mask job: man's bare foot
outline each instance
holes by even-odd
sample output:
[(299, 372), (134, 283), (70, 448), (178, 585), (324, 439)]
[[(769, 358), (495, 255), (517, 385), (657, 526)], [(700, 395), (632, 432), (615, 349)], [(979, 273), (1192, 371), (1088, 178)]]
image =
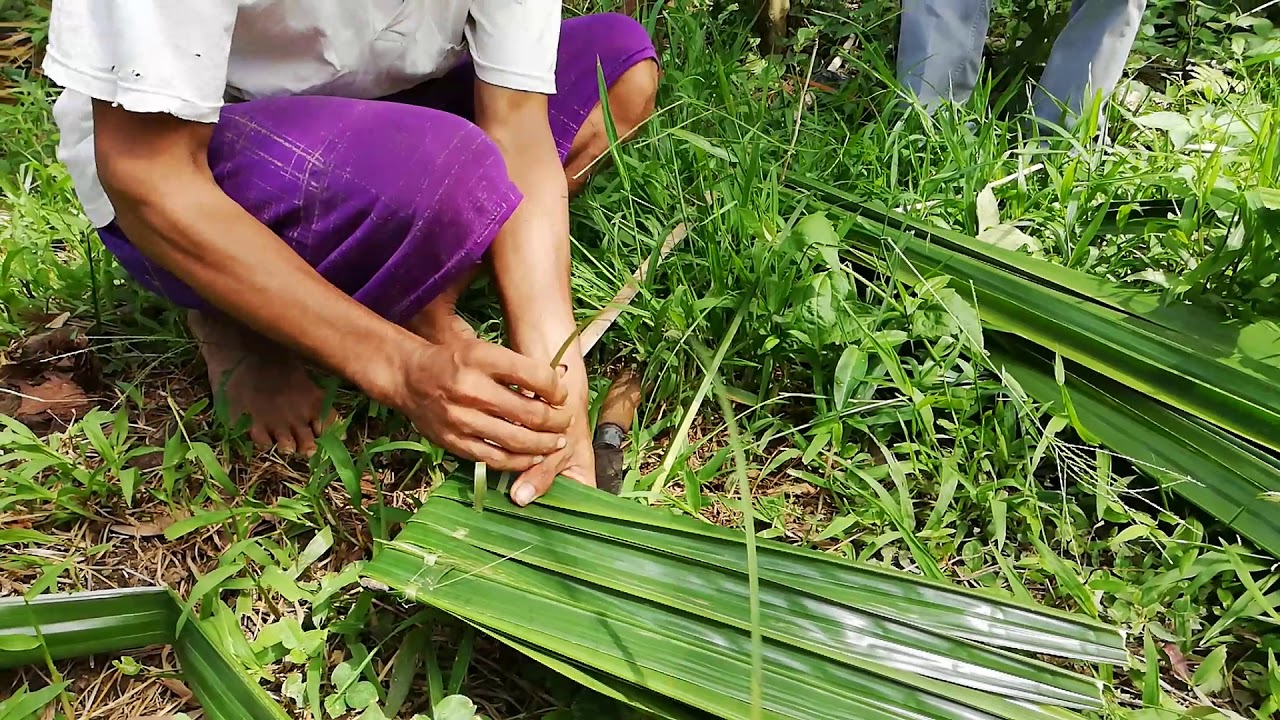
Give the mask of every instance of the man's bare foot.
[(188, 316), (189, 327), (199, 341), (215, 396), (225, 391), (233, 421), (248, 413), (251, 419), (250, 435), (257, 446), (264, 449), (274, 445), (283, 453), (299, 452), (309, 455), (316, 451), (315, 439), (333, 419), (332, 415), (323, 418), (324, 393), (308, 376), (299, 357), (234, 321), (217, 314), (191, 311)]
[(474, 329), (456, 313), (456, 304), (478, 272), (478, 268), (465, 273), (409, 321), (406, 325), (407, 329), (433, 344), (442, 345), (461, 340), (476, 340), (477, 336)]
[(473, 327), (451, 309), (443, 309), (428, 306), (405, 325), (413, 333), (433, 344), (443, 345), (462, 340), (477, 340), (477, 335)]

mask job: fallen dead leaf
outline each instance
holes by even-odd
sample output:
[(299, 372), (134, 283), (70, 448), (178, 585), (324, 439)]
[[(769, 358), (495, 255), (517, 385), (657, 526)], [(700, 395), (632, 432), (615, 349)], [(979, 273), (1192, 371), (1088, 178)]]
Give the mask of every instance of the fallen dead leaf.
[(71, 316), (71, 312), (63, 312), (44, 326), (48, 329), (53, 330), (59, 329), (64, 327)]
[(18, 348), (18, 356), (27, 360), (41, 360), (85, 349), (88, 345), (88, 339), (79, 327), (60, 325), (57, 327), (37, 334), (25, 339)]
[(21, 398), (15, 395), (5, 393), (0, 395), (0, 415), (11, 416), (15, 416), (18, 410), (21, 406)]
[(193, 693), (185, 684), (178, 680), (173, 678), (161, 678), (160, 683), (177, 696), (182, 702), (186, 702), (190, 700), (194, 697)]
[(163, 516), (149, 521), (132, 524), (119, 524), (111, 525), (109, 529), (111, 533), (129, 537), (144, 538), (160, 536), (176, 521), (171, 517)]
[(1171, 667), (1175, 675), (1184, 682), (1189, 684), (1191, 683), (1192, 673), (1186, 658), (1175, 643), (1164, 643), (1162, 648), (1169, 659)]
[(164, 451), (160, 450), (143, 454), (131, 458), (127, 463), (131, 467), (144, 471), (156, 469), (164, 465)]
[(808, 483), (790, 483), (766, 490), (765, 494), (772, 496), (782, 494), (790, 494), (811, 495), (818, 492), (818, 488)]
[(52, 418), (68, 424), (95, 407), (95, 403), (75, 381), (67, 373), (49, 373), (40, 384), (34, 384), (23, 381), (18, 382), (16, 391), (20, 396), (20, 404), (13, 416), (18, 420), (24, 423)]

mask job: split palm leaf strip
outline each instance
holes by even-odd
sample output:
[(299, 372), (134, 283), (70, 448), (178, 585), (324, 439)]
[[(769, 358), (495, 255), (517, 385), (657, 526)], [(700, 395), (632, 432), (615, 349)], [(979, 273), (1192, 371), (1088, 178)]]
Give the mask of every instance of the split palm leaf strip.
[[(1280, 504), (1264, 501), (1280, 491), (1280, 465), (1268, 454), (1280, 450), (1280, 331), (1270, 320), (1246, 325), (1230, 322), (1211, 309), (1187, 304), (1164, 305), (1158, 297), (890, 211), (811, 178), (796, 176), (790, 182), (813, 193), (817, 203), (835, 211), (843, 240), (851, 251), (861, 251), (887, 269), (925, 277), (948, 277), (954, 290), (975, 302), (983, 325), (1020, 337), (1030, 345), (1014, 349), (1013, 354), (1027, 353), (1032, 345), (1062, 356), (1094, 378), (1106, 379), (1106, 391), (1093, 393), (1093, 400), (1113, 406), (1105, 421), (1100, 411), (1092, 414), (1092, 423), (1121, 423), (1096, 435), (1116, 452), (1139, 459), (1146, 467), (1176, 471), (1148, 473), (1280, 558), (1273, 528), (1280, 527)], [(1141, 452), (1127, 453), (1121, 446), (1135, 449), (1125, 423), (1146, 425), (1145, 437), (1177, 435), (1173, 445), (1158, 442)], [(1061, 397), (1062, 390), (1031, 382), (1035, 398), (1050, 403)], [(1195, 462), (1188, 456), (1196, 451), (1215, 457)], [(1215, 472), (1219, 467), (1234, 468), (1234, 473)]]
[(38, 596), (29, 600), (22, 598), (0, 599), (0, 670), (100, 654), (116, 654), (161, 645), (172, 645), (180, 662), (184, 681), (200, 701), (206, 717), (216, 720), (287, 720), (289, 715), (235, 665), (219, 644), (209, 624), (192, 617), (177, 630), (183, 604), (166, 588), (140, 588)]
[(114, 654), (171, 643), (179, 616), (178, 607), (165, 589), (146, 588), (79, 593), (41, 595), (29, 601), (22, 598), (0, 599), (0, 669), (45, 663), (47, 657), (57, 661), (100, 654)]
[[(482, 512), (474, 510), (471, 482), (455, 478), (438, 488), (395, 540), (386, 544), (364, 573), (408, 598), (448, 611), (541, 660), (547, 658), (600, 681), (643, 691), (641, 699), (662, 696), (722, 719), (751, 717), (751, 630), (744, 535), (562, 480), (536, 505), (519, 509), (499, 493), (490, 492)], [(1097, 680), (1004, 648), (1089, 661), (1125, 662), (1123, 639), (1117, 630), (1088, 619), (773, 542), (759, 543), (760, 629), (764, 639), (764, 718), (927, 718), (1012, 719), (1073, 717), (1064, 708), (1101, 708), (1101, 685)]]

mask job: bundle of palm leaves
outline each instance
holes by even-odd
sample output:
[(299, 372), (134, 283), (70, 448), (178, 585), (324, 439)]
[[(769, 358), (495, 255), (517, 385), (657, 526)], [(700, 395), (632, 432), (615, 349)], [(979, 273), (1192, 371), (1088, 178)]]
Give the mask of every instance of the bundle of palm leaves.
[(395, 540), (385, 545), (366, 569), (367, 576), (408, 598), (445, 610), (557, 670), (660, 717), (782, 718), (883, 720), (913, 718), (1018, 719), (1071, 717), (1066, 708), (1100, 708), (1103, 690), (1098, 680), (1036, 657), (1051, 656), (1088, 662), (1121, 663), (1127, 658), (1119, 631), (1088, 619), (773, 542), (760, 542), (754, 567), (748, 562), (743, 534), (650, 508), (563, 480), (536, 506), (520, 509), (493, 492), (479, 509), (471, 484), (451, 480), (436, 491)]
[(947, 277), (952, 288), (974, 303), (984, 328), (997, 331), (983, 350), (1006, 375), (1006, 380), (1070, 417), (1081, 434), (1134, 461), (1138, 468), (1273, 555), (1280, 556), (1280, 463), (1273, 454), (1280, 448), (1280, 329), (1272, 322), (1234, 323), (1212, 309), (1186, 304), (1163, 304), (1158, 297), (894, 212), (812, 178), (793, 176), (791, 181), (836, 214), (845, 252), (859, 262), (871, 258), (881, 269), (922, 278)]

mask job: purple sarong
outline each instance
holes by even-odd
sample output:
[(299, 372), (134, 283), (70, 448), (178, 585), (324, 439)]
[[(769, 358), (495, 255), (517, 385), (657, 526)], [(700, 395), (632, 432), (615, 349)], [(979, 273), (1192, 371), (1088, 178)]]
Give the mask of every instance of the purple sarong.
[[(473, 122), (473, 68), (467, 62), (440, 79), (378, 101), (318, 96), (294, 96), (263, 99), (225, 106), (210, 143), (208, 161), (218, 184), (229, 196), (276, 233), (327, 280), (385, 318), (403, 324), (479, 260), (521, 200), (496, 147)], [(602, 14), (570, 19), (563, 22), (557, 68), (557, 93), (549, 98), (549, 121), (563, 162), (579, 130), (600, 100), (596, 60), (610, 86), (637, 63), (657, 57), (645, 27), (625, 15)], [(143, 256), (113, 223), (98, 231), (105, 245), (138, 283), (184, 307), (200, 309), (209, 307), (189, 286)]]

